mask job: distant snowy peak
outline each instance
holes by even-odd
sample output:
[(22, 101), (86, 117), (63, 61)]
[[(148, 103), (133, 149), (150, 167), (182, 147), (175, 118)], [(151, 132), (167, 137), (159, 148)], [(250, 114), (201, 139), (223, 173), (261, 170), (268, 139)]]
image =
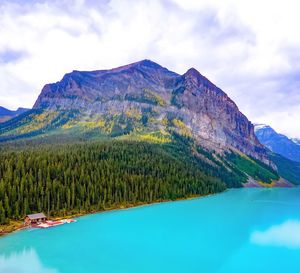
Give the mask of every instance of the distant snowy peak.
[(300, 138), (293, 138), (291, 139), (295, 144), (300, 145)]
[(291, 139), (286, 136), (282, 134), (277, 133), (274, 129), (267, 125), (263, 124), (256, 124), (254, 125), (255, 131), (255, 133), (260, 142), (272, 151), (281, 155), (291, 160), (295, 161), (300, 162), (300, 139), (295, 138)]
[(272, 129), (269, 125), (263, 124), (254, 124), (254, 130), (256, 131), (264, 129)]

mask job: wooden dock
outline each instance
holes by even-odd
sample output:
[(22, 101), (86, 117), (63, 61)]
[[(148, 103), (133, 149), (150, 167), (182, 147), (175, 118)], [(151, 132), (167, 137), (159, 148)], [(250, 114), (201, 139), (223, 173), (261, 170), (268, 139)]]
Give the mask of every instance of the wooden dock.
[(63, 220), (58, 220), (54, 221), (50, 220), (45, 221), (45, 222), (32, 225), (33, 228), (48, 228), (57, 226), (65, 224), (69, 224), (77, 221), (73, 219), (61, 219)]

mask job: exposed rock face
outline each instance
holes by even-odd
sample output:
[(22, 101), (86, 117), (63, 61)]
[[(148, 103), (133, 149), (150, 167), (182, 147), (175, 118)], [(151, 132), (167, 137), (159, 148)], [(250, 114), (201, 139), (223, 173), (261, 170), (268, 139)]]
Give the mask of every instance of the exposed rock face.
[(54, 84), (46, 84), (33, 108), (59, 108), (63, 109), (76, 108), (82, 108), (85, 106), (92, 106), (98, 102), (106, 102), (112, 100), (120, 100), (124, 101), (132, 95), (140, 94), (146, 89), (150, 90), (163, 95), (170, 96), (169, 90), (165, 89), (165, 83), (168, 79), (180, 76), (148, 60), (147, 60), (109, 70), (103, 70), (88, 72), (84, 72), (74, 71), (65, 75), (61, 81)]
[[(189, 113), (192, 118), (193, 116), (192, 123), (193, 134), (212, 142), (218, 143), (222, 146), (227, 146), (234, 147), (243, 152), (255, 156), (255, 153), (263, 153), (263, 149), (254, 134), (254, 130), (253, 126), (243, 114), (238, 109), (235, 103), (221, 90), (204, 77), (196, 70), (192, 68), (185, 73), (175, 87), (176, 99), (177, 105), (187, 110), (184, 111)], [(188, 116), (186, 121), (188, 122)]]
[(259, 142), (254, 133), (254, 127), (240, 111), (234, 102), (220, 89), (199, 73), (196, 69), (192, 68), (182, 75), (172, 72), (149, 60), (139, 62), (109, 70), (103, 70), (88, 72), (75, 71), (65, 75), (61, 81), (53, 84), (47, 84), (43, 89), (33, 109), (79, 110), (82, 115), (91, 117), (122, 114), (131, 108), (142, 114), (146, 109), (152, 113), (156, 122), (146, 124), (151, 128), (159, 128), (164, 127), (162, 121), (167, 118), (176, 118), (183, 122), (186, 129), (199, 144), (216, 149), (224, 149), (233, 148), (261, 160), (269, 164), (266, 154), (266, 150)]

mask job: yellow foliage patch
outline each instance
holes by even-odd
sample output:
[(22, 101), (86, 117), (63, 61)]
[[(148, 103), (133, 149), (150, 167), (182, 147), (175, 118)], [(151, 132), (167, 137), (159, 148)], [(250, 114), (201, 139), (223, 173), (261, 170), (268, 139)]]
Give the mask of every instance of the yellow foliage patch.
[(46, 111), (41, 114), (34, 116), (30, 123), (23, 126), (18, 129), (18, 133), (22, 133), (21, 134), (30, 132), (41, 129), (50, 124), (52, 120), (58, 116), (58, 113), (54, 111)]
[(168, 119), (166, 117), (162, 119), (162, 125), (167, 126), (168, 124)]
[(140, 110), (135, 108), (130, 108), (132, 109), (129, 109), (125, 111), (125, 115), (130, 118), (137, 119), (135, 120), (140, 120), (142, 117), (141, 111)]
[(188, 137), (192, 136), (191, 130), (186, 126), (184, 122), (178, 119), (173, 119), (173, 121), (172, 121), (174, 126), (179, 129), (179, 133), (184, 136), (190, 136)]
[(169, 137), (163, 136), (158, 136), (150, 134), (145, 134), (138, 137), (140, 138), (140, 139), (144, 141), (146, 141), (158, 143), (166, 143), (171, 142), (171, 139)]
[(265, 187), (270, 188), (275, 187), (276, 184), (275, 181), (270, 182), (272, 183), (267, 183), (260, 181), (257, 182), (263, 187)]
[(157, 104), (161, 106), (165, 106), (166, 104), (165, 100), (160, 96), (154, 92), (148, 89), (145, 89), (144, 92), (146, 97), (150, 99), (150, 100), (154, 100)]
[(73, 124), (71, 123), (67, 123), (63, 125), (62, 128), (65, 129), (69, 129), (73, 127)]

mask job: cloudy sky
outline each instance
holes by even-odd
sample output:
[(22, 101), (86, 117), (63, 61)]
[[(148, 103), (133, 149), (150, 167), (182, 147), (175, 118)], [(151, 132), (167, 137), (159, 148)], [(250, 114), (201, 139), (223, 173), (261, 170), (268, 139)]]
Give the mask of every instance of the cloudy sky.
[(13, 109), (20, 106), (31, 108), (44, 84), (60, 80), (64, 74), (73, 70), (92, 70), (114, 67), (144, 59), (150, 59), (178, 73), (184, 73), (189, 67), (194, 67), (225, 91), (237, 104), (241, 110), (253, 122), (266, 123), (272, 126), (278, 131), (292, 137), (300, 137), (300, 31), (299, 0), (270, 1), (266, 0), (224, 0), (220, 1), (206, 0), (50, 0), (0, 0), (0, 105)]

